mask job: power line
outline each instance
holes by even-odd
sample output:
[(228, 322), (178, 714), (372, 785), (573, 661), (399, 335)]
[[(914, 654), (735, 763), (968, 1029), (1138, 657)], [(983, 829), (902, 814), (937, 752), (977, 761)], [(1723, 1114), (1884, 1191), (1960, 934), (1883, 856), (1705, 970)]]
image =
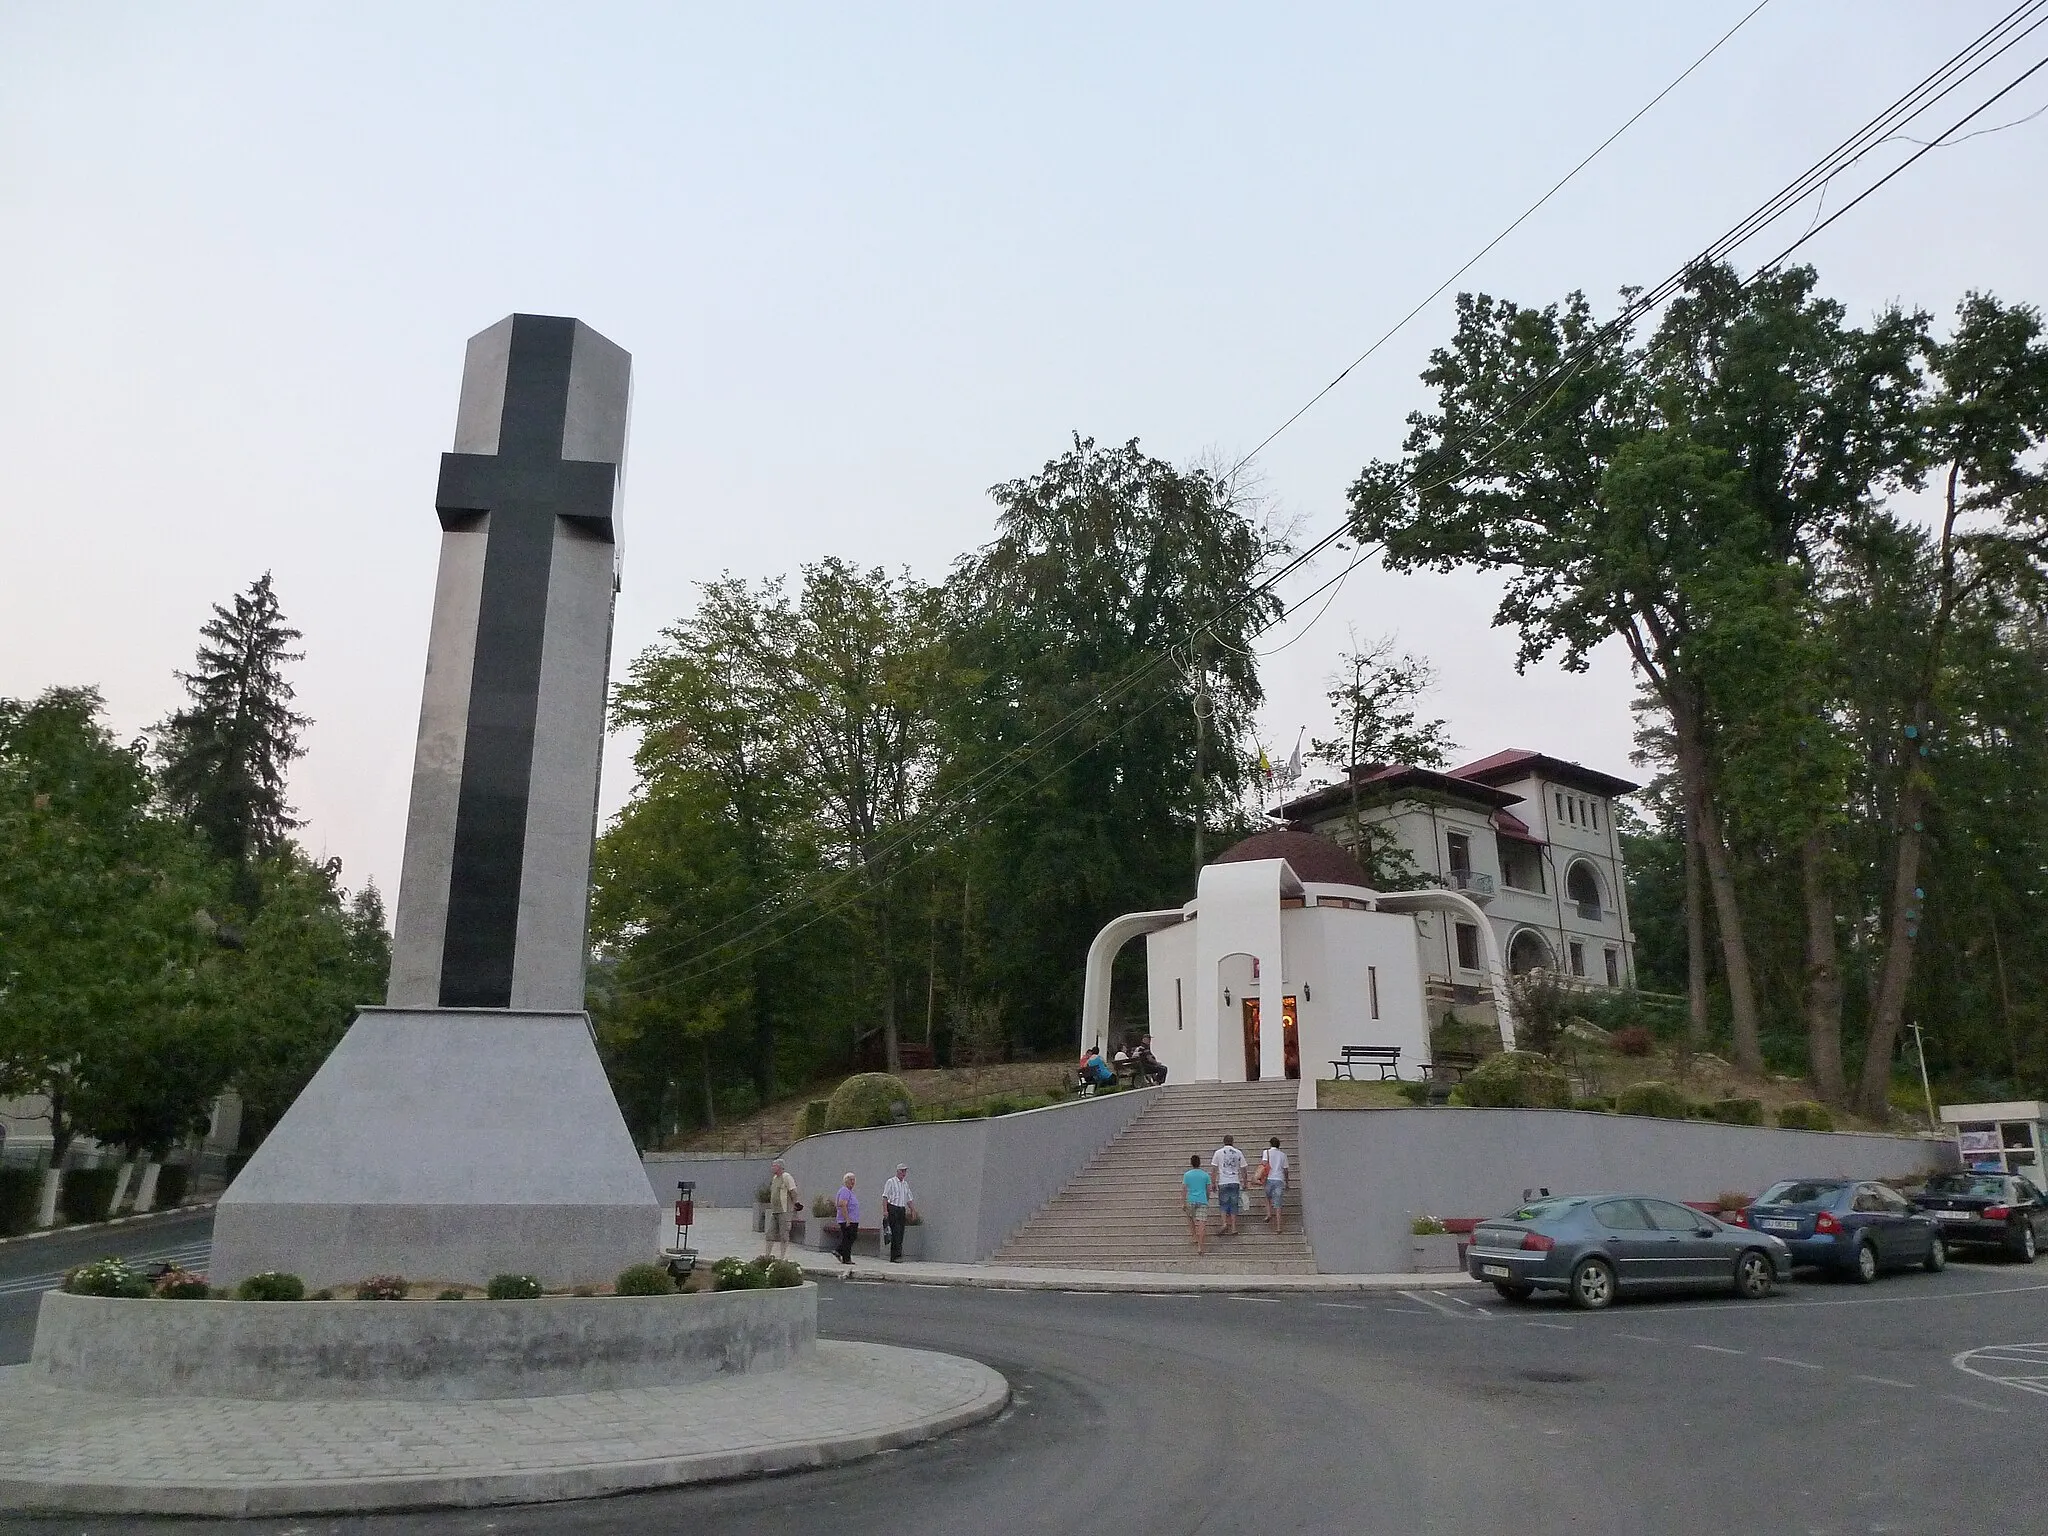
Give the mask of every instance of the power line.
[[(2048, 21), (2048, 0), (2030, 0), (2008, 14), (1680, 268), (1643, 293), (1579, 344), (1577, 357), (1558, 364), (1458, 441), (1468, 441), (1553, 381), (1556, 387), (1512, 430), (1495, 441), (1476, 463), (1483, 463), (1523, 433), (1589, 360), (1593, 349), (1677, 291), (1697, 264), (1721, 260), (1862, 156), (1893, 129), (1915, 119)], [(1059, 721), (962, 783), (951, 797), (913, 820), (875, 856), (854, 865), (833, 880), (821, 895), (801, 899), (810, 905), (857, 878), (934, 825), (973, 794), (1036, 758), (1090, 715), (1131, 691), (1178, 654), (1171, 650), (1156, 654)], [(680, 973), (709, 974), (760, 952), (761, 945), (703, 968), (696, 963), (774, 926), (786, 904), (760, 924), (663, 966), (617, 990), (631, 996), (648, 991)], [(1752, 274), (1753, 282), (2047, 64), (2046, 58), (1957, 121), (1941, 135)], [(1268, 594), (1278, 582), (1345, 534), (1349, 524), (1341, 524), (1253, 587), (1253, 595)], [(698, 936), (698, 942), (772, 903), (764, 900)], [(848, 904), (840, 902), (768, 942), (775, 944)], [(1111, 730), (1113, 736), (1166, 701), (1161, 698)], [(1049, 773), (995, 808), (1002, 810), (1052, 777)], [(1365, 550), (1330, 580), (1338, 582), (1372, 553)], [(1438, 484), (1466, 476), (1476, 465), (1469, 462)], [(1096, 747), (1092, 743), (1060, 765), (1061, 769)], [(2028, 14), (2036, 17), (2029, 26), (2013, 31)], [(1216, 620), (1212, 617), (1194, 631), (1198, 637)], [(937, 850), (929, 848), (909, 862), (913, 865)]]

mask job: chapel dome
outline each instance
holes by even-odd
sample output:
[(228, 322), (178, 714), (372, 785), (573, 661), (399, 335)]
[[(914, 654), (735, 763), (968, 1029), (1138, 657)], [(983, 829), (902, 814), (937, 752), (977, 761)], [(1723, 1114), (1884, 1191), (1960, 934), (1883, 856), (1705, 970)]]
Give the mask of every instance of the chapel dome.
[(1365, 871), (1345, 848), (1330, 838), (1292, 829), (1278, 828), (1258, 832), (1223, 851), (1211, 863), (1284, 859), (1303, 883), (1371, 888)]

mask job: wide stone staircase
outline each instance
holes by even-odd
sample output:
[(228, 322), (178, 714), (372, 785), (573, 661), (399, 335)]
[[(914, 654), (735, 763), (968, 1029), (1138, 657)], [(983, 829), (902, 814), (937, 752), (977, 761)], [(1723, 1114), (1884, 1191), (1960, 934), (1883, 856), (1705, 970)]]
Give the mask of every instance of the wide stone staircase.
[[(1299, 1148), (1295, 1082), (1272, 1083), (1197, 1083), (1170, 1086), (1048, 1204), (1010, 1236), (989, 1262), (998, 1264), (1192, 1273), (1315, 1273), (1315, 1262), (1303, 1227), (1300, 1196), (1304, 1174)], [(1191, 1154), (1201, 1154), (1204, 1168), (1227, 1132), (1247, 1156), (1245, 1207), (1236, 1237), (1220, 1237), (1218, 1208), (1212, 1203), (1206, 1257), (1196, 1259), (1185, 1218), (1181, 1177)], [(1277, 1134), (1291, 1161), (1284, 1234), (1276, 1236), (1263, 1220), (1263, 1191), (1255, 1188), (1260, 1151)]]

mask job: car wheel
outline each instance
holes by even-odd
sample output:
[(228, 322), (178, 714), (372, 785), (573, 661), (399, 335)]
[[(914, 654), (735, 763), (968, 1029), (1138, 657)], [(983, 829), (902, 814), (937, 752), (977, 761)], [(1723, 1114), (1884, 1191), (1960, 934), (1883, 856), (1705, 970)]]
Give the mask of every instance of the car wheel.
[(1938, 1273), (1945, 1269), (1948, 1259), (1947, 1247), (1942, 1237), (1937, 1233), (1931, 1236), (1929, 1251), (1923, 1262), (1926, 1272)]
[(1860, 1284), (1870, 1284), (1878, 1278), (1880, 1267), (1875, 1245), (1868, 1241), (1858, 1243), (1852, 1258), (1851, 1278)]
[(1775, 1274), (1770, 1257), (1758, 1250), (1752, 1249), (1744, 1252), (1737, 1260), (1734, 1283), (1737, 1294), (1746, 1300), (1759, 1300), (1771, 1295), (1775, 1282)]
[(1584, 1260), (1572, 1271), (1568, 1289), (1573, 1304), (1583, 1310), (1600, 1310), (1612, 1305), (1617, 1289), (1614, 1270), (1605, 1260), (1596, 1257)]
[(1518, 1303), (1527, 1301), (1532, 1297), (1535, 1287), (1528, 1282), (1510, 1281), (1496, 1281), (1493, 1286), (1498, 1295), (1505, 1300)]
[(2017, 1226), (2008, 1246), (2015, 1261), (2031, 1264), (2035, 1260), (2038, 1250), (2037, 1242), (2031, 1222), (2023, 1219)]

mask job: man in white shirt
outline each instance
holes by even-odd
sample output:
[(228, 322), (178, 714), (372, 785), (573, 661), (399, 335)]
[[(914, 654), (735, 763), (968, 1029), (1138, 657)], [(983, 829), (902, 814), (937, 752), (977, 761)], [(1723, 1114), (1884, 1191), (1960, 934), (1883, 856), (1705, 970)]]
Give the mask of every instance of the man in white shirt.
[(904, 1234), (907, 1223), (915, 1214), (914, 1198), (907, 1177), (908, 1165), (898, 1165), (894, 1176), (885, 1182), (882, 1193), (884, 1205), (884, 1227), (889, 1249), (889, 1262), (901, 1262)]
[(1219, 1235), (1235, 1235), (1237, 1231), (1237, 1218), (1242, 1206), (1242, 1188), (1246, 1162), (1243, 1152), (1234, 1146), (1234, 1137), (1226, 1135), (1222, 1144), (1213, 1154), (1211, 1162), (1215, 1169), (1220, 1217)]
[(1269, 1147), (1262, 1156), (1261, 1173), (1268, 1209), (1268, 1221), (1276, 1235), (1283, 1230), (1285, 1194), (1288, 1180), (1289, 1159), (1281, 1147), (1278, 1136), (1270, 1138)]
[(763, 1254), (774, 1257), (777, 1246), (781, 1249), (780, 1257), (787, 1259), (790, 1228), (795, 1213), (799, 1208), (798, 1187), (792, 1175), (787, 1172), (782, 1162), (778, 1160), (772, 1164), (769, 1186), (769, 1202), (764, 1229), (766, 1240)]

